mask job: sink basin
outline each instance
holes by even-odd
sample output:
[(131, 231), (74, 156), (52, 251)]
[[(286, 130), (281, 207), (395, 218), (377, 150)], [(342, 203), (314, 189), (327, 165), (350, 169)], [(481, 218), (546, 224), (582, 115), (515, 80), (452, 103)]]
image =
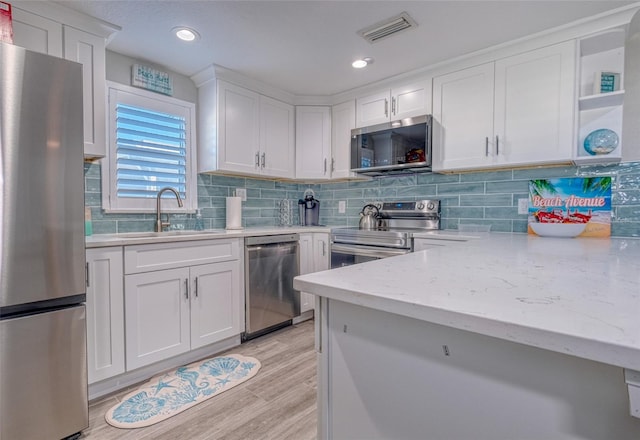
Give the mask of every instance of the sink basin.
[(159, 232), (141, 232), (121, 233), (116, 235), (122, 238), (141, 238), (158, 237), (181, 236), (201, 235), (206, 234), (218, 234), (225, 233), (225, 230), (221, 229), (211, 229), (207, 230), (200, 231), (190, 230), (174, 230)]

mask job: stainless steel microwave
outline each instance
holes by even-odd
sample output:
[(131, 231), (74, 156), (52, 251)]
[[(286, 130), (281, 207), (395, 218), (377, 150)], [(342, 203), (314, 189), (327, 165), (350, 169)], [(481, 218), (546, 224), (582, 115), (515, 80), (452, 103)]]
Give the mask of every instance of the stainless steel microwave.
[(352, 171), (363, 174), (378, 175), (389, 172), (412, 171), (429, 171), (431, 166), (432, 140), (432, 115), (423, 115), (368, 127), (351, 130), (351, 167)]

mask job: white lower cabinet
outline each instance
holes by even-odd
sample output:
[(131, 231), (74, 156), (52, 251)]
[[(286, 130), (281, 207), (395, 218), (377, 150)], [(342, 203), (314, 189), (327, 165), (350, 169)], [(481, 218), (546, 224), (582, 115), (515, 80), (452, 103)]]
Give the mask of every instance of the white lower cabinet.
[[(239, 256), (239, 240), (226, 240), (197, 241), (185, 243), (129, 246), (125, 249), (125, 267), (131, 272), (147, 267), (160, 267), (170, 265), (176, 268), (130, 273), (125, 276), (126, 370), (139, 368), (236, 335), (241, 334), (242, 300), (242, 277)], [(193, 264), (198, 261), (207, 264)]]
[[(316, 272), (329, 269), (329, 238), (327, 233), (302, 233), (300, 236), (300, 275)], [(300, 302), (301, 306), (301, 313), (314, 309), (315, 299), (314, 295), (303, 292), (300, 292), (301, 298)]]
[(94, 383), (124, 373), (125, 369), (124, 318), (123, 269), (123, 260), (122, 247), (110, 247), (106, 248), (86, 249), (87, 271), (87, 297), (86, 301), (87, 317), (88, 383)]
[(239, 283), (241, 278), (240, 265), (239, 260), (220, 263), (197, 266), (190, 268), (191, 282), (190, 308), (191, 336), (191, 350), (237, 335), (241, 332), (239, 310), (241, 310), (241, 292)]

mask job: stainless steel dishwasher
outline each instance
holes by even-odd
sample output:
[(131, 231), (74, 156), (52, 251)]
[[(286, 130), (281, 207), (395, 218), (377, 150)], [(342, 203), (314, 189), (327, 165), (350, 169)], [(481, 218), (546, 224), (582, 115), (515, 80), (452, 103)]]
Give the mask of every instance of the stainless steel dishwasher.
[(299, 234), (293, 234), (268, 236), (251, 237), (245, 238), (245, 318), (246, 330), (243, 336), (243, 340), (247, 340), (291, 324), (292, 318), (300, 314), (300, 293), (293, 289), (293, 278), (299, 274)]

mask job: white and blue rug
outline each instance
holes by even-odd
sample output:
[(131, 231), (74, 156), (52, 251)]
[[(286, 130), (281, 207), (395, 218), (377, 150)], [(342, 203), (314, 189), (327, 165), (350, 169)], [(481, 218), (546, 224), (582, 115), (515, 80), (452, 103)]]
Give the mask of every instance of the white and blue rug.
[(255, 376), (262, 365), (257, 359), (234, 354), (230, 354), (197, 362), (154, 377), (138, 389), (126, 395), (122, 401), (106, 412), (105, 419), (110, 425), (120, 428), (138, 428), (152, 425), (179, 413), (203, 401), (213, 397)]

